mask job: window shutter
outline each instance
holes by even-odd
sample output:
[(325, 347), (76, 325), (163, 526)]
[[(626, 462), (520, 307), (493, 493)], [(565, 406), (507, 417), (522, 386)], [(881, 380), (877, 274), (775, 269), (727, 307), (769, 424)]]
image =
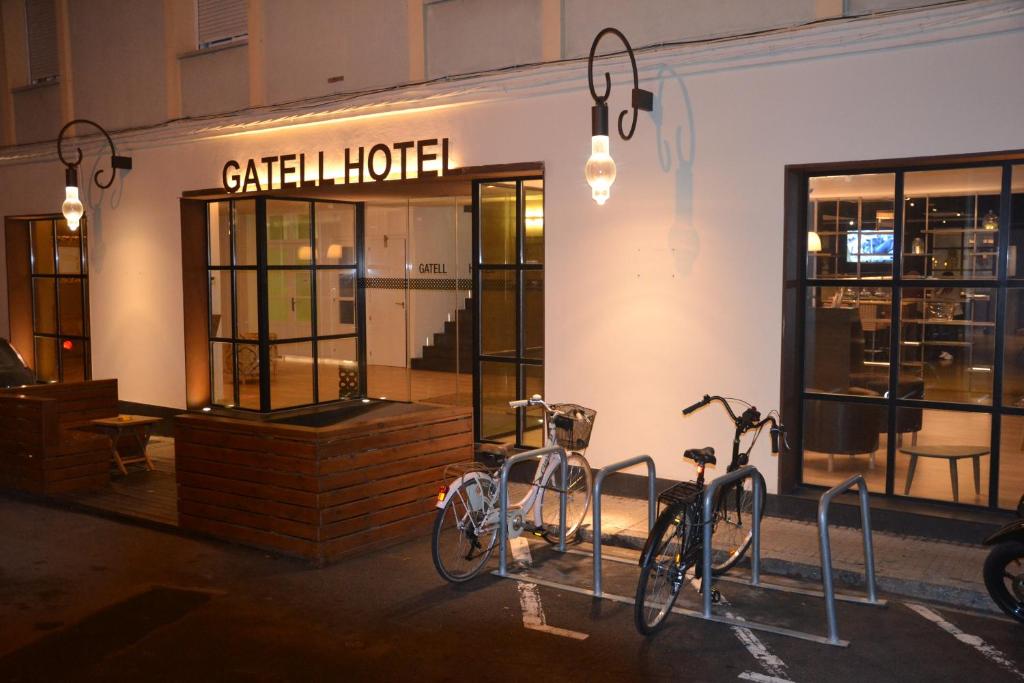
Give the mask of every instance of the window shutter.
[(247, 36), (247, 0), (197, 0), (198, 40), (198, 48), (206, 48), (221, 43)]
[(25, 5), (26, 10), (30, 80), (33, 84), (54, 79), (59, 75), (56, 22), (55, 0), (26, 0)]

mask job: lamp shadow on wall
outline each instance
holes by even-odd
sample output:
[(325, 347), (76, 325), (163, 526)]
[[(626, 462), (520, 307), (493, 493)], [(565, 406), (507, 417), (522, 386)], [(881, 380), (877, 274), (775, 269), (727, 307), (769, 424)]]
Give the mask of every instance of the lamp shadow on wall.
[(84, 172), (79, 182), (82, 193), (81, 199), (86, 208), (85, 216), (88, 228), (88, 257), (90, 270), (101, 270), (105, 255), (102, 218), (105, 200), (109, 199), (110, 209), (116, 209), (123, 195), (126, 174), (131, 172), (122, 170), (118, 171), (111, 186), (106, 189), (99, 188), (94, 181), (97, 172), (101, 172), (105, 180), (112, 171), (109, 158), (100, 154), (94, 156), (87, 170), (83, 168)]
[[(687, 87), (682, 77), (672, 68), (663, 65), (658, 68), (657, 78), (659, 83), (656, 99), (659, 105), (653, 113), (658, 149), (658, 158), (661, 169), (666, 173), (675, 171), (675, 205), (672, 223), (668, 227), (667, 244), (673, 253), (675, 271), (678, 276), (685, 277), (691, 273), (700, 251), (700, 237), (693, 223), (693, 165), (696, 154), (696, 139), (692, 106)], [(671, 120), (667, 120), (666, 113), (670, 114)]]

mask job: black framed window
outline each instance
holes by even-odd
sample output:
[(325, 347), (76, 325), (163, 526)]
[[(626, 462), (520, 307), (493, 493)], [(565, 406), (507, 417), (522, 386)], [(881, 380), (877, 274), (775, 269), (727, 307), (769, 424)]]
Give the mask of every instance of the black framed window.
[(508, 401), (544, 393), (544, 199), (543, 180), (538, 177), (474, 182), (474, 275), (476, 371), (474, 381), (476, 433), (479, 439), (512, 443), (520, 447), (543, 446), (542, 415), (538, 410), (514, 410), (508, 407)]
[(87, 225), (84, 219), (76, 231), (70, 230), (62, 216), (37, 218), (28, 222), (31, 251), (31, 279), (35, 368), (38, 379), (45, 382), (67, 382), (91, 379), (91, 362), (89, 320), (87, 250)]
[(207, 211), (211, 373), (213, 404), (266, 412), (365, 396), (365, 346), (362, 333), (362, 294), (358, 284), (361, 264), (362, 208), (360, 204), (306, 200), (259, 198), (209, 202)]
[(787, 410), (800, 410), (800, 483), (830, 487), (854, 473), (864, 474), (873, 493), (995, 508), (1015, 508), (1024, 480), (1024, 164), (1013, 159), (990, 159), (912, 163), (852, 171), (819, 167), (798, 176), (803, 229), (791, 237), (799, 254), (797, 287), (787, 287), (787, 315), (799, 321), (794, 360), (799, 370), (796, 391), (783, 387)]

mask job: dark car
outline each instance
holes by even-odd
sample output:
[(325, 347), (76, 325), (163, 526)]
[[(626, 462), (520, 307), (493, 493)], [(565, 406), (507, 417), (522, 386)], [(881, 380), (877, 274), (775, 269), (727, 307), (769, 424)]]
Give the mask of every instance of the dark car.
[(0, 387), (6, 387), (19, 386), (38, 383), (35, 374), (25, 363), (18, 351), (5, 339), (0, 338)]

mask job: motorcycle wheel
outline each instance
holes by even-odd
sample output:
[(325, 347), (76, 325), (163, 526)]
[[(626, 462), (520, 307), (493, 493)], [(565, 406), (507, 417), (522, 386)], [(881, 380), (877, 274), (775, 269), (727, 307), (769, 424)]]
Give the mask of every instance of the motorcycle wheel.
[(984, 566), (984, 579), (988, 592), (996, 604), (1007, 614), (1024, 624), (1024, 541), (1007, 541), (994, 546), (987, 557)]

